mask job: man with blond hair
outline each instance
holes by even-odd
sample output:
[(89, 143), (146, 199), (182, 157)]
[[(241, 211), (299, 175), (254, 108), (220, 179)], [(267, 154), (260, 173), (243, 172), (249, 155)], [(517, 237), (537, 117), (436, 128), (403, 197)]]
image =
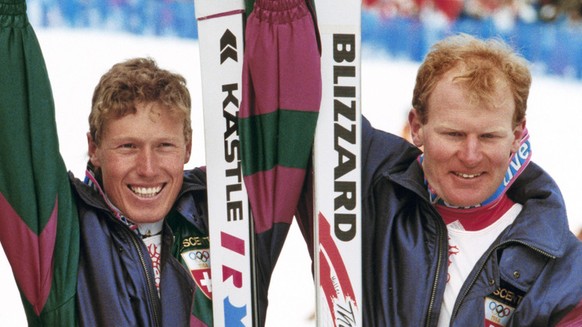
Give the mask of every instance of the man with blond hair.
[[(435, 44), (418, 70), (408, 121), (413, 145), (401, 138), (375, 129), (364, 118), (362, 141), (362, 226), (363, 326), (582, 326), (582, 245), (569, 229), (565, 205), (558, 187), (549, 175), (530, 160), (532, 152), (526, 125), (526, 110), (531, 78), (527, 62), (500, 40), (482, 40), (466, 35), (456, 35)], [(312, 212), (306, 209), (300, 216), (310, 220)]]
[(25, 12), (26, 6), (23, 0), (0, 5), (0, 19), (5, 23), (0, 29), (0, 155), (0, 240), (13, 270), (30, 326), (212, 326), (212, 308), (209, 292), (193, 272), (199, 270), (209, 271), (209, 245), (207, 223), (205, 172), (200, 169), (183, 171), (192, 151), (190, 114), (191, 100), (184, 77), (158, 67), (153, 59), (137, 58), (117, 63), (103, 75), (94, 92), (87, 136), (89, 160), (84, 182), (68, 174), (59, 152), (51, 90), (41, 52)]

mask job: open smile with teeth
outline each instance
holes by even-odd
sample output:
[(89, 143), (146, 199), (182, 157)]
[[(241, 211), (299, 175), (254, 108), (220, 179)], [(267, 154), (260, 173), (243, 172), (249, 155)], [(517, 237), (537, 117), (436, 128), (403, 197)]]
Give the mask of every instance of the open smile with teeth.
[(139, 197), (146, 198), (150, 198), (155, 196), (160, 193), (163, 187), (163, 185), (158, 185), (160, 186), (152, 187), (141, 187), (129, 186), (130, 190), (136, 195)]
[(471, 179), (476, 178), (482, 175), (482, 173), (472, 174), (467, 174), (456, 172), (454, 174), (459, 177), (466, 179)]

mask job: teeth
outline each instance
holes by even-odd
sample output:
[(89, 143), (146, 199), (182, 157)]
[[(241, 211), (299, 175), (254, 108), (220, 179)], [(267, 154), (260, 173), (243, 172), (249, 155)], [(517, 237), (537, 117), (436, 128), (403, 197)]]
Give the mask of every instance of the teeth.
[(147, 187), (149, 188), (143, 187), (131, 187), (131, 190), (137, 195), (141, 197), (146, 197), (146, 198), (155, 196), (156, 195), (161, 191), (162, 187), (163, 186), (159, 186), (157, 187)]
[(468, 174), (460, 173), (456, 173), (456, 175), (463, 178), (470, 179), (477, 177), (481, 175), (480, 173), (478, 174)]

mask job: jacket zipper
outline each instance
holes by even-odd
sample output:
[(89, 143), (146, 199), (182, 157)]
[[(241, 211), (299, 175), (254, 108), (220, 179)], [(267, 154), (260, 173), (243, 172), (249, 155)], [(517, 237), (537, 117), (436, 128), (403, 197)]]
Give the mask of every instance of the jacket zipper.
[(556, 257), (528, 243), (522, 241), (516, 240), (508, 240), (499, 244), (490, 250), (487, 254), (487, 260), (484, 260), (468, 286), (464, 291), (461, 297), (456, 299), (456, 303), (451, 316), (450, 324), (452, 327), (452, 324), (457, 315), (461, 305), (464, 299), (477, 280), (488, 261), (492, 253), (503, 247), (512, 243), (520, 244), (526, 247), (551, 259), (555, 259)]
[(130, 234), (129, 237), (132, 243), (137, 251), (139, 258), (141, 264), (146, 278), (148, 293), (148, 297), (153, 306), (154, 326), (160, 326), (160, 319), (159, 306), (157, 300), (157, 292), (155, 284), (147, 268), (147, 265), (139, 243), (138, 244), (137, 236), (130, 231), (123, 229), (126, 233)]
[[(435, 278), (432, 287), (431, 294), (428, 311), (427, 312), (427, 320), (425, 326), (427, 327), (431, 326), (431, 316), (434, 309), (436, 295), (438, 287), (440, 276), (440, 269), (441, 271), (443, 252), (441, 246), (442, 240), (441, 242), (443, 231), (439, 221), (436, 221), (437, 239), (438, 248), (437, 249), (438, 254), (437, 259), (437, 264)], [(436, 217), (440, 219), (440, 215), (436, 211), (429, 203), (429, 207), (436, 213)]]
[(112, 215), (109, 208), (105, 207), (100, 204), (96, 204), (92, 202), (85, 199), (86, 203), (91, 205), (97, 209), (105, 211), (113, 221), (123, 227), (119, 230), (127, 234), (138, 254), (140, 262), (146, 278), (147, 287), (148, 291), (148, 298), (152, 304), (153, 310), (154, 326), (161, 327), (160, 313), (160, 309), (159, 298), (157, 294), (157, 289), (154, 281), (147, 268), (147, 265), (139, 243), (137, 243), (142, 241), (137, 239), (137, 235), (132, 231), (127, 229), (126, 225)]

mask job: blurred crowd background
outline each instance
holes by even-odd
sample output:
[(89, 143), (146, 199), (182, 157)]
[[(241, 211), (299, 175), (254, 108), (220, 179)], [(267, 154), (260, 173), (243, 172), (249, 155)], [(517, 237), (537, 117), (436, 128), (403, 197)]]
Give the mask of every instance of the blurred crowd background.
[(399, 57), (407, 57), (415, 61), (422, 61), (428, 49), (433, 43), (449, 34), (458, 33), (466, 33), (483, 37), (500, 37), (512, 45), (533, 64), (533, 71), (572, 78), (582, 79), (582, 0), (364, 0), (364, 9), (362, 24), (362, 37), (384, 49), (391, 55)]
[(385, 18), (394, 17), (415, 17), (419, 19), (432, 15), (439, 16), (449, 24), (458, 20), (469, 19), (480, 21), (485, 21), (491, 19), (501, 29), (510, 30), (516, 22), (529, 23), (539, 22), (552, 23), (562, 21), (572, 26), (580, 25), (582, 21), (582, 0), (577, 0), (363, 0), (364, 8), (378, 12)]
[[(365, 46), (378, 50), (393, 58), (421, 61), (432, 44), (447, 35), (457, 33), (467, 33), (483, 37), (500, 37), (508, 42), (533, 63), (533, 72), (562, 76), (567, 78), (582, 79), (582, 0), (362, 0), (362, 39)], [(28, 0), (28, 8), (33, 26), (52, 27), (95, 28), (122, 31), (136, 34), (198, 38), (194, 10), (194, 0)]]

